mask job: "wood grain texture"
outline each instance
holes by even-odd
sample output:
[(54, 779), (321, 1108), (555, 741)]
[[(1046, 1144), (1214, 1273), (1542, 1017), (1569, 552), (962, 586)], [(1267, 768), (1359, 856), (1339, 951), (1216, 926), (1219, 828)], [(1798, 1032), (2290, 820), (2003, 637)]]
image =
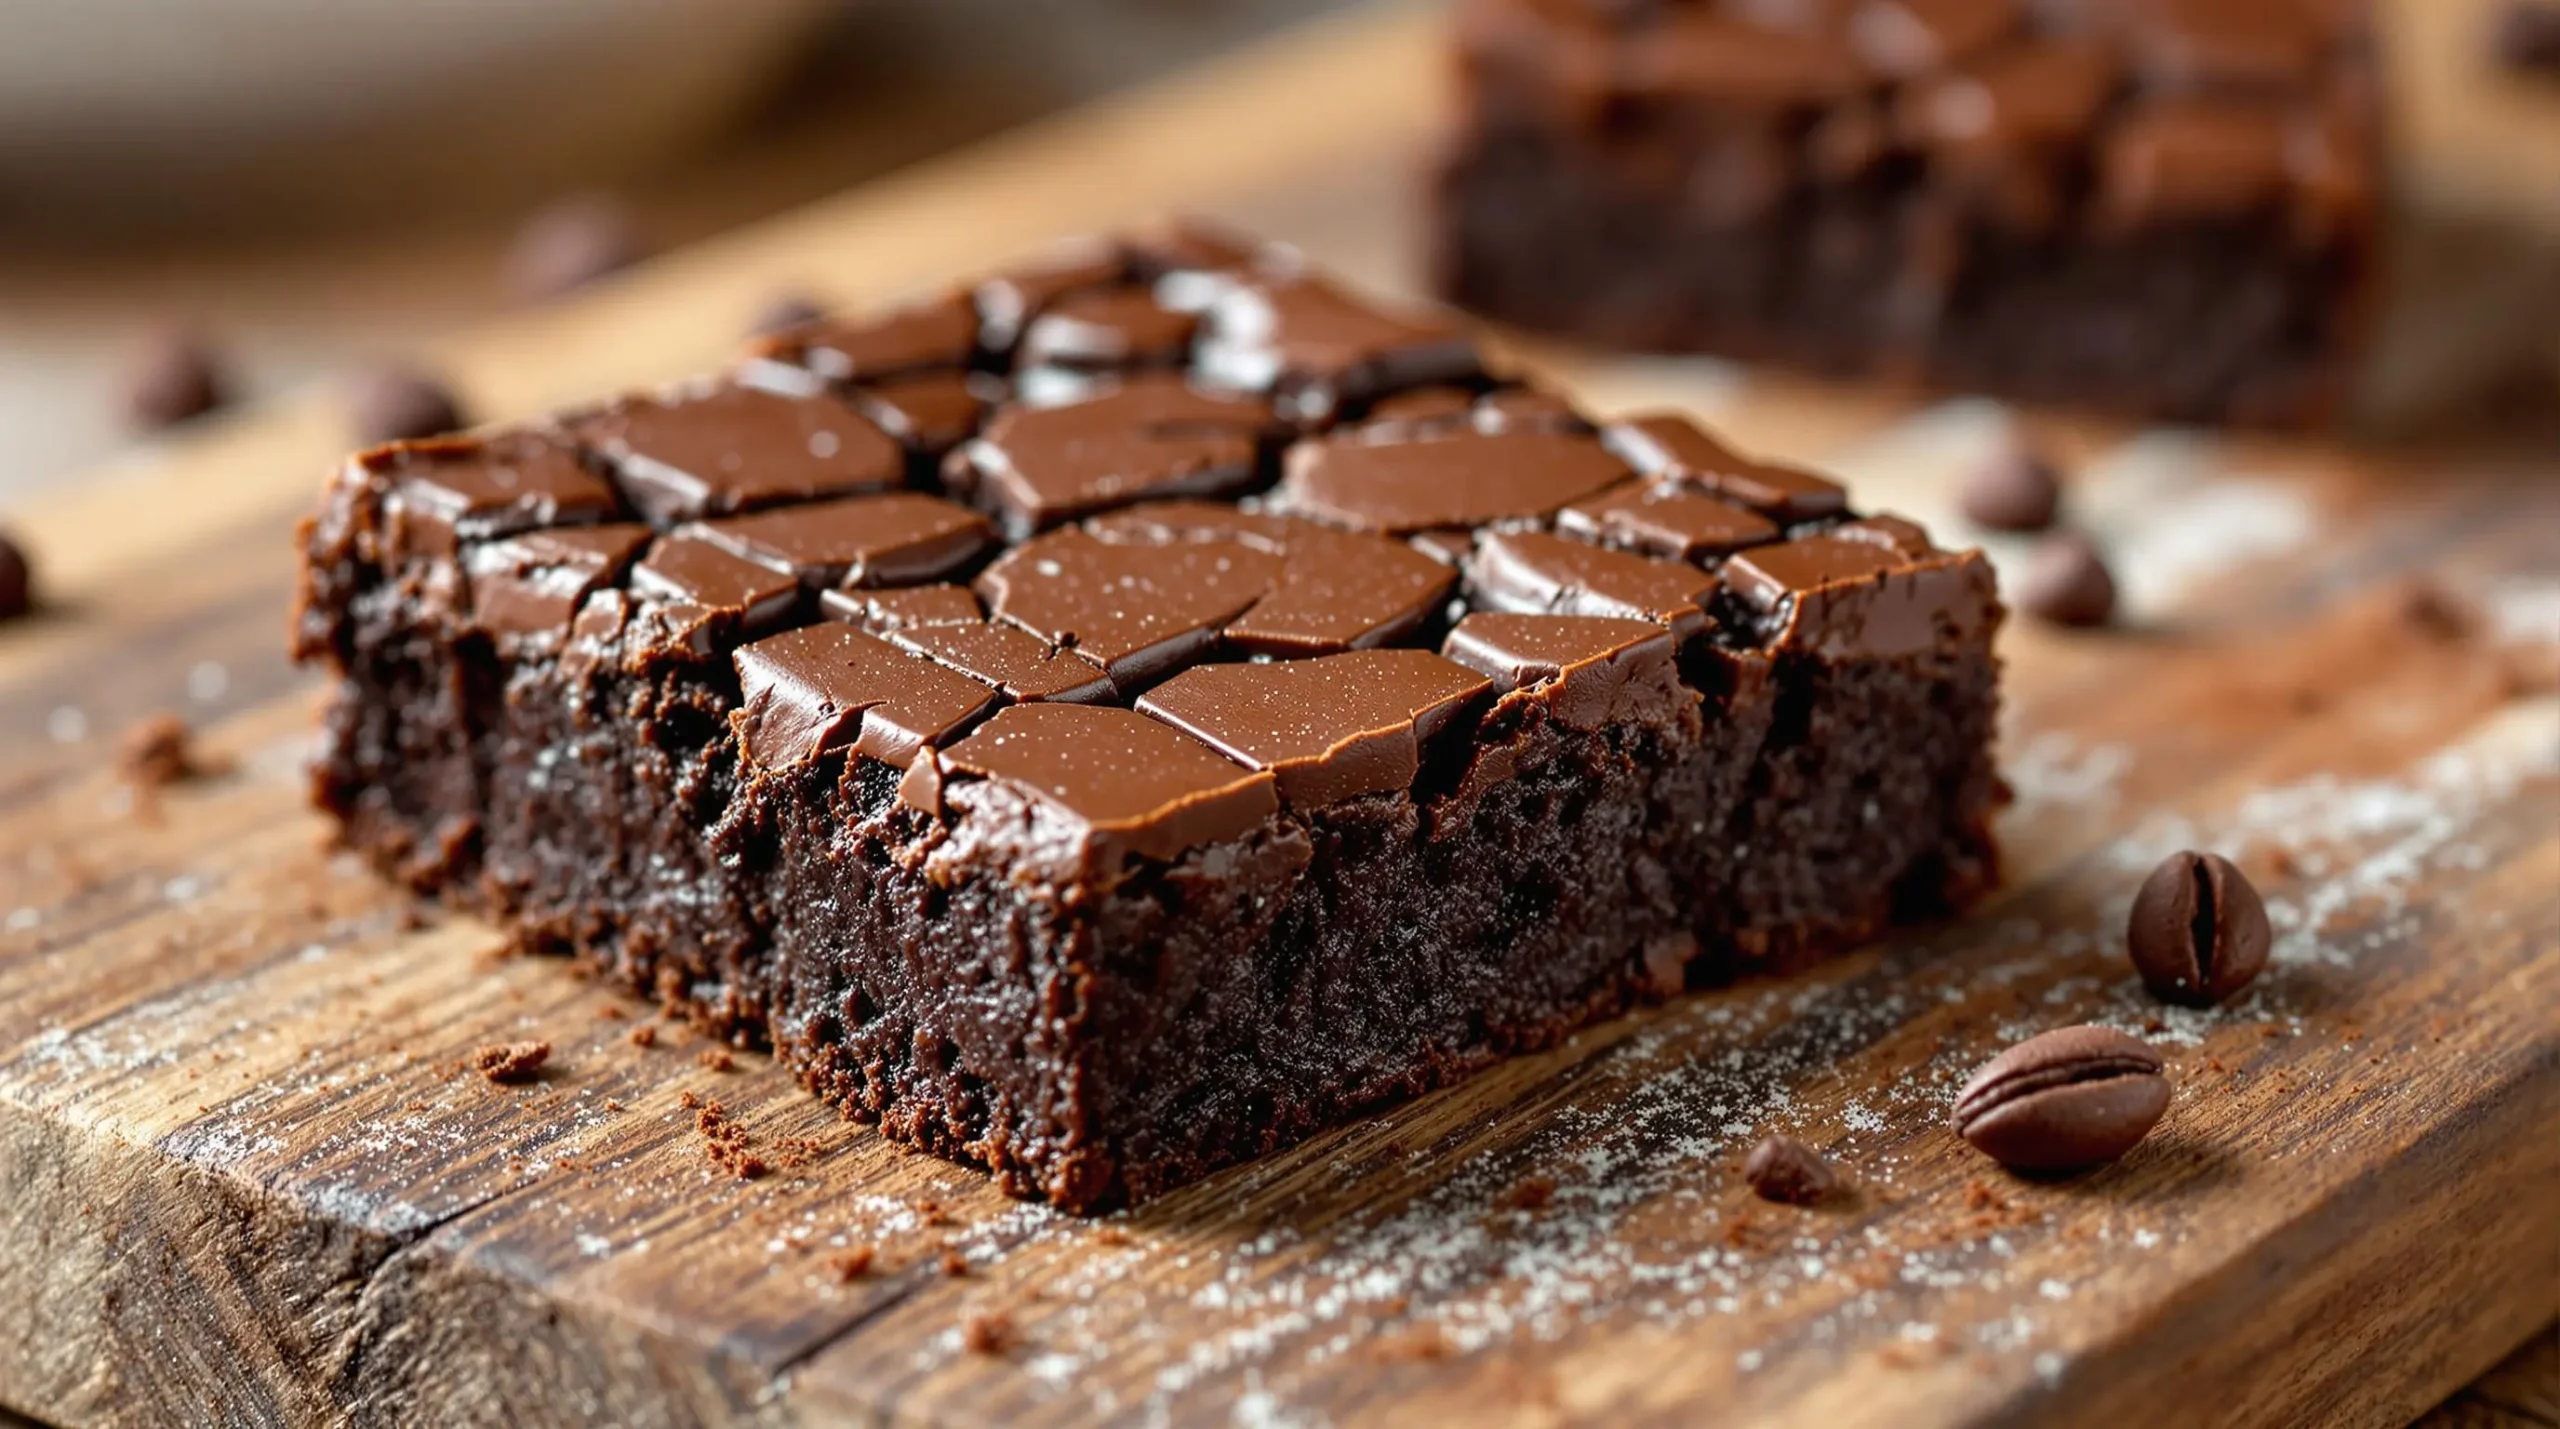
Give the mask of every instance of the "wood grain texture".
[[(2491, 1364), (2560, 1302), (2560, 827), (2560, 707), (2547, 680), (2560, 469), (2494, 449), (2374, 452), (2031, 421), (2078, 469), (2072, 507), (2119, 555), (2134, 619), (2107, 636), (2011, 632), (2012, 881), (1993, 907), (1789, 981), (1685, 999), (1105, 1223), (1005, 1203), (965, 1173), (838, 1122), (756, 1056), (719, 1071), (689, 1035), (464, 921), (429, 923), (323, 844), (298, 788), (310, 690), (281, 660), (288, 532), (335, 453), (317, 407), (251, 418), (158, 453), (30, 516), (57, 604), (0, 640), (0, 1305), (0, 1403), (67, 1424), (1321, 1423), (1983, 1425), (2049, 1421), (2401, 1424)], [(447, 354), (491, 409), (511, 414), (716, 362), (752, 301), (781, 279), (821, 275), (844, 299), (875, 299), (1179, 203), (1270, 229), (1372, 283), (1398, 285), (1413, 247), (1411, 168), (1430, 140), (1426, 25), (1395, 14), (1331, 30), (668, 261), (587, 303), (475, 336)], [(1952, 482), (2013, 420), (1985, 403), (1926, 407), (1720, 368), (1532, 351), (1602, 409), (1677, 401), (1753, 446), (1828, 463), (1879, 504), (1944, 521)], [(2144, 1030), (2168, 1050), (2179, 1094), (2161, 1130), (2121, 1166), (2074, 1182), (2023, 1182), (1993, 1172), (1943, 1130), (1945, 1103), (1970, 1067), (2019, 1035), (2093, 1017)], [(2188, 844), (2230, 851), (2267, 889), (2283, 941), (2261, 985), (2209, 1015), (2153, 1008), (2115, 945), (2127, 898), (2153, 859)], [(188, 710), (224, 771), (139, 800), (106, 767), (118, 731), (163, 706)], [(1752, 1203), (1733, 1168), (1767, 1128), (1822, 1145), (1856, 1178), (1854, 1195), (1812, 1212)], [(706, 1157), (699, 1101), (714, 1098), (782, 1168), (741, 1182)], [(458, 1067), (475, 1045), (539, 1038), (555, 1052), (534, 1086), (500, 1089)], [(2407, 581), (2423, 576), (2467, 616), (2413, 620)]]

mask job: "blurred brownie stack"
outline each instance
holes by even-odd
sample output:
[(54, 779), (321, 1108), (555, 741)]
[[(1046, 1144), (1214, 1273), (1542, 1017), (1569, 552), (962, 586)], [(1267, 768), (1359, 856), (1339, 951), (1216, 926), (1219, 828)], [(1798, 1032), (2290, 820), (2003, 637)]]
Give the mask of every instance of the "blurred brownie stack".
[(1441, 175), (1437, 263), (1444, 292), (1458, 303), (1526, 327), (1639, 349), (1721, 352), (2179, 420), (2293, 424), (2321, 421), (2348, 395), (2375, 309), (2382, 170), (2379, 77), (2368, 0), (1461, 0), (1456, 25), (1464, 116)]

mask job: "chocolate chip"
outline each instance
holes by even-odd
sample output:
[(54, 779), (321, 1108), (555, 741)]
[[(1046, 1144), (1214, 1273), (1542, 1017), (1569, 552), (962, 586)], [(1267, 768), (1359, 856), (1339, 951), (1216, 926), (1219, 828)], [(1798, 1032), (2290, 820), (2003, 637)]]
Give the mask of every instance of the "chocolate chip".
[(2062, 532), (2044, 538), (2031, 555), (2019, 583), (2019, 605), (2050, 623), (2070, 627), (2091, 627), (2105, 624), (2112, 617), (2118, 596), (2113, 575), (2092, 542), (2077, 532)]
[(2163, 1001), (2200, 1007), (2222, 1002), (2252, 981), (2265, 966), (2271, 941), (2269, 920), (2259, 892), (2236, 866), (2219, 855), (2185, 850), (2163, 861), (2141, 886), (2128, 919), (2127, 944), (2132, 961), (2149, 990)]
[(126, 409), (133, 424), (147, 431), (169, 427), (221, 407), (227, 395), (215, 355), (199, 335), (178, 326), (153, 331), (135, 350), (126, 373)]
[(2032, 532), (2049, 529), (2059, 511), (2061, 487), (2053, 467), (2036, 451), (2022, 444), (2010, 444), (1973, 470), (1960, 492), (1959, 505), (1964, 516), (1978, 526), (1997, 531)]
[(19, 544), (5, 533), (0, 533), (0, 621), (22, 617), (32, 609), (34, 602), (34, 587), (31, 563)]
[(1800, 1141), (1775, 1133), (1762, 1138), (1744, 1162), (1743, 1175), (1753, 1192), (1763, 1200), (1796, 1205), (1810, 1205), (1828, 1196), (1837, 1185), (1836, 1172), (1822, 1156)]
[(540, 301), (562, 296), (639, 262), (648, 255), (635, 218), (621, 202), (606, 195), (588, 194), (562, 199), (536, 213), (520, 231), (506, 258), (506, 277), (511, 290), (524, 301)]
[(2139, 1143), (2165, 1111), (2171, 1094), (2159, 1055), (2138, 1039), (2106, 1027), (2076, 1026), (2038, 1035), (2007, 1050), (1983, 1066), (1961, 1091), (1953, 1109), (1953, 1128), (1978, 1150), (2014, 1170), (2061, 1171), (2081, 1169), (2117, 1160)]
[(769, 336), (813, 322), (825, 315), (825, 310), (818, 302), (803, 294), (791, 293), (778, 297), (759, 313), (750, 326), (750, 336)]
[(408, 367), (386, 364), (362, 370), (348, 383), (347, 402), (350, 424), (360, 444), (370, 446), (394, 441), (422, 439), (454, 432), (468, 424), (451, 390), (430, 375)]
[(2560, 7), (2547, 0), (2510, 0), (2496, 16), (2489, 38), (2490, 57), (2497, 66), (2512, 73), (2542, 77), (2560, 76)]

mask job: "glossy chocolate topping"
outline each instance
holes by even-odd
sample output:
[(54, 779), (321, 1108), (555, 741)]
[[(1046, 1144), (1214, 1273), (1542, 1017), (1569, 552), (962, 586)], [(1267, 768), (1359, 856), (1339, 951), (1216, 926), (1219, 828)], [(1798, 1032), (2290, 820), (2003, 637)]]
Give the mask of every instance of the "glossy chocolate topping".
[(615, 585), (652, 537), (649, 528), (631, 523), (531, 531), (471, 546), (465, 556), (474, 622), (500, 637), (555, 637), (566, 628), (581, 602), (593, 591)]
[(1674, 560), (1692, 562), (1778, 539), (1780, 531), (1772, 521), (1756, 512), (1673, 485), (1634, 480), (1564, 508), (1556, 516), (1557, 531), (1583, 540)]
[(1246, 390), (1270, 392), (1282, 413), (1302, 422), (1331, 418), (1341, 407), (1411, 386), (1472, 378), (1482, 369), (1473, 341), (1461, 330), (1437, 319), (1397, 315), (1360, 300), (1327, 280), (1306, 275), (1292, 280), (1236, 285), (1209, 308), (1198, 361), (1210, 379)]
[(1452, 630), (1443, 647), (1447, 658), (1486, 674), (1513, 697), (1524, 695), (1540, 700), (1558, 721), (1575, 728), (1596, 729), (1618, 720), (1655, 719), (1700, 700), (1677, 680), (1677, 641), (1663, 626), (1649, 621), (1570, 615), (1479, 613), (1468, 616)]
[(845, 625), (828, 623), (782, 632), (739, 649), (734, 657), (743, 699), (732, 720), (747, 758), (769, 767), (789, 767), (827, 753), (850, 751), (905, 769), (922, 749), (943, 742), (998, 703), (997, 691), (983, 683)]
[(984, 612), (975, 592), (962, 585), (939, 583), (896, 589), (833, 589), (820, 593), (819, 609), (826, 618), (844, 621), (878, 633), (920, 625), (971, 623), (982, 620)]
[[(1239, 837), (1257, 827), (1279, 807), (1271, 774), (1244, 769), (1192, 736), (1132, 710), (1115, 707), (1047, 703), (1010, 706), (939, 756), (940, 783), (971, 776), (997, 780), (1067, 816), (1080, 827), (1085, 865), (1109, 871), (1134, 856), (1170, 861), (1190, 849)], [(917, 793), (902, 785), (901, 796), (918, 803)]]
[(848, 388), (844, 396), (860, 413), (923, 459), (937, 459), (975, 432), (1004, 392), (1004, 382), (985, 374), (948, 371), (926, 373)]
[(1543, 532), (1499, 532), (1481, 539), (1466, 565), (1468, 591), (1474, 605), (1481, 610), (1632, 618), (1657, 622), (1683, 639), (1705, 628), (1705, 604), (1718, 587), (1717, 577), (1694, 566), (1614, 551)]
[(1486, 433), (1469, 430), (1404, 442), (1337, 439), (1303, 443), (1289, 454), (1280, 496), (1291, 511), (1328, 523), (1394, 535), (1539, 517), (1627, 478), (1627, 465), (1598, 444), (1577, 434), (1531, 430)]
[(1835, 513), (1846, 507), (1846, 492), (1839, 484), (1794, 469), (1749, 458), (1724, 445), (1686, 417), (1676, 414), (1649, 414), (1627, 418), (1602, 430), (1603, 444), (1646, 477), (1683, 486), (1756, 510), (1779, 522), (1789, 524)]
[(1015, 357), (1018, 367), (1116, 368), (1180, 365), (1186, 358), (1200, 321), (1197, 314), (1166, 308), (1150, 289), (1122, 287), (1072, 293), (1047, 306), (1025, 329)]
[(1491, 691), (1486, 675), (1425, 650), (1361, 650), (1295, 661), (1202, 666), (1178, 675), (1138, 702), (1139, 710), (1185, 729), (1249, 768), (1273, 772), (1282, 801), (1294, 808), (1310, 810), (1357, 796), (1400, 791), (1412, 786), (1426, 744), (1472, 702)]
[(660, 538), (630, 573), (629, 591), (664, 624), (666, 641), (700, 655), (712, 653), (724, 640), (763, 633), (790, 616), (802, 588), (796, 577), (739, 556), (697, 535), (679, 534)]
[(1009, 551), (979, 577), (978, 587), (994, 616), (1020, 626), (1052, 644), (1067, 645), (1102, 664), (1122, 689), (1136, 689), (1216, 649), (1224, 626), (1263, 598), (1279, 572), (1280, 556), (1233, 541), (1193, 541), (1159, 544), (1110, 543), (1078, 529), (1049, 532)]
[(955, 294), (860, 321), (825, 319), (779, 333), (756, 345), (750, 356), (802, 368), (830, 381), (871, 383), (933, 369), (957, 369), (967, 365), (976, 351), (979, 323), (977, 308), (967, 294)]
[(654, 524), (663, 525), (820, 497), (894, 488), (905, 480), (906, 459), (898, 443), (843, 402), (823, 392), (789, 393), (741, 384), (719, 384), (657, 396), (630, 399), (572, 422), (574, 435), (602, 458), (626, 500)]
[(1013, 702), (1059, 701), (1089, 703), (1112, 699), (1114, 688), (1103, 666), (1073, 650), (1057, 647), (1013, 625), (972, 620), (966, 623), (916, 623), (890, 631), (886, 637), (900, 648), (918, 653), (994, 686)]
[(1258, 482), (1260, 440), (1273, 423), (1263, 402), (1189, 385), (1180, 375), (1136, 376), (1083, 399), (1052, 406), (1017, 406), (995, 417), (981, 437), (956, 452), (948, 478), (1016, 539), (1092, 512), (1151, 497), (1241, 492)]
[(908, 585), (940, 579), (967, 564), (995, 541), (993, 528), (984, 515), (946, 500), (914, 493), (898, 492), (800, 505), (687, 526), (682, 530), (742, 557), (793, 575), (807, 586), (875, 587)]
[(369, 450), (352, 459), (358, 478), (388, 482), (385, 510), (394, 555), (444, 556), (454, 554), (461, 542), (486, 539), (548, 526), (586, 524), (610, 519), (620, 511), (611, 487), (581, 466), (573, 449), (532, 432), (489, 438), (460, 437), (396, 443)]

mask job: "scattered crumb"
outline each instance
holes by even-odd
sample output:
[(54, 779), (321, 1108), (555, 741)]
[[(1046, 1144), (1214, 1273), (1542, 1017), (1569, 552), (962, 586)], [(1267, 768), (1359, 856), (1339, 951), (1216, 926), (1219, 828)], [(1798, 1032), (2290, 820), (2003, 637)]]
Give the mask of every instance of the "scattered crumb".
[(737, 1065), (733, 1054), (727, 1047), (713, 1046), (702, 1049), (696, 1056), (697, 1063), (708, 1070), (724, 1073), (734, 1071)]
[(628, 1040), (633, 1046), (645, 1049), (654, 1046), (657, 1039), (656, 1029), (653, 1024), (643, 1024), (633, 1027), (628, 1035)]
[(1437, 1360), (1448, 1357), (1452, 1352), (1452, 1347), (1444, 1334), (1436, 1327), (1426, 1326), (1401, 1334), (1385, 1337), (1375, 1343), (1374, 1356), (1386, 1362), (1416, 1362)]
[(1110, 1246), (1119, 1246), (1129, 1244), (1128, 1234), (1118, 1226), (1104, 1225), (1093, 1229), (1091, 1237), (1095, 1243)]
[(940, 1250), (938, 1261), (940, 1270), (945, 1277), (962, 1278), (970, 1274), (969, 1262), (964, 1252), (957, 1246), (947, 1245)]
[(2450, 642), (2468, 639), (2478, 627), (2478, 613), (2468, 604), (2433, 582), (2421, 580), (2410, 584), (2402, 595), (2399, 613), (2402, 619), (2421, 634), (2431, 639)]
[(962, 1325), (962, 1342), (970, 1352), (983, 1355), (1001, 1355), (1011, 1348), (1015, 1339), (1015, 1330), (1010, 1318), (1000, 1311), (977, 1311), (965, 1316)]
[(830, 1253), (824, 1261), (827, 1272), (840, 1284), (848, 1284), (866, 1275), (872, 1267), (876, 1257), (876, 1248), (867, 1244), (858, 1244)]
[(597, 1006), (593, 1015), (599, 1020), (614, 1021), (623, 1020), (627, 1015), (626, 1010), (618, 1004), (608, 1003)]
[(552, 1053), (552, 1046), (543, 1040), (516, 1043), (484, 1045), (475, 1049), (469, 1059), (470, 1067), (491, 1083), (505, 1085), (525, 1084), (535, 1081)]
[(679, 1107), (690, 1111), (704, 1106), (703, 1100), (695, 1093), (689, 1090), (680, 1090), (679, 1095)]
[(180, 717), (163, 713), (140, 722), (127, 733), (118, 758), (120, 776), (139, 790), (152, 791), (197, 777), (208, 771), (194, 751), (192, 731)]
[(773, 1144), (773, 1162), (781, 1170), (798, 1170), (815, 1162), (825, 1152), (825, 1145), (813, 1138), (790, 1136), (777, 1139)]
[(915, 1203), (914, 1208), (920, 1224), (927, 1227), (947, 1227), (953, 1222), (943, 1203), (936, 1199), (926, 1198)]
[(1557, 1187), (1553, 1178), (1541, 1175), (1531, 1175), (1513, 1184), (1499, 1202), (1503, 1209), (1525, 1212), (1532, 1212), (1544, 1209), (1552, 1203)]
[(752, 1150), (753, 1138), (744, 1126), (734, 1121), (719, 1101), (692, 1099), (688, 1092), (687, 1099), (699, 1101), (695, 1127), (706, 1140), (706, 1154), (717, 1168), (741, 1180), (755, 1180), (767, 1175), (771, 1168), (764, 1158)]

